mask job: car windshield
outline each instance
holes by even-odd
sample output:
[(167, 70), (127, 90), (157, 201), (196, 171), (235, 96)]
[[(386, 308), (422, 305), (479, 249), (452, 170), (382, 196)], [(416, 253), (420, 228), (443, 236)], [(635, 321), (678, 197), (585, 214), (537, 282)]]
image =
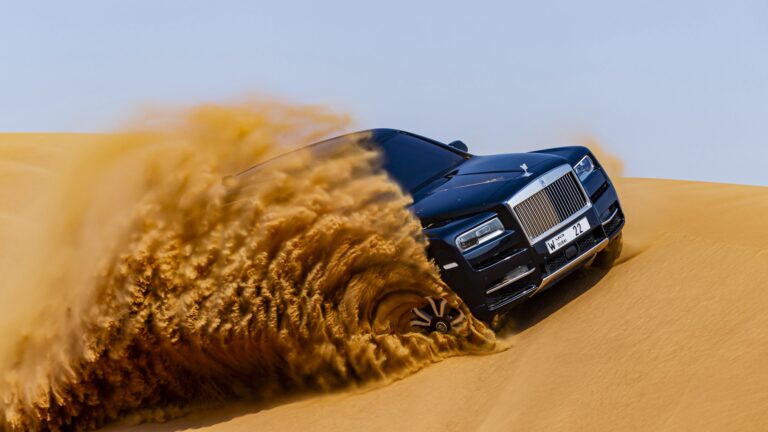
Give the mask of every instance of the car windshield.
[(364, 131), (334, 138), (282, 154), (274, 158), (243, 171), (237, 176), (244, 176), (253, 174), (259, 169), (289, 154), (300, 151), (311, 151), (315, 157), (321, 158), (329, 152), (333, 152), (340, 145), (348, 143), (356, 143), (368, 148), (373, 147), (381, 151), (382, 155), (382, 166), (395, 181), (406, 191), (412, 194), (431, 180), (448, 172), (466, 160), (467, 156), (436, 142), (400, 131), (385, 132), (380, 135), (372, 131)]
[(411, 193), (415, 192), (418, 188), (436, 177), (449, 171), (465, 161), (465, 157), (458, 153), (426, 140), (406, 133), (396, 133), (378, 142), (383, 152), (384, 159), (383, 166), (393, 179), (399, 183), (403, 189)]

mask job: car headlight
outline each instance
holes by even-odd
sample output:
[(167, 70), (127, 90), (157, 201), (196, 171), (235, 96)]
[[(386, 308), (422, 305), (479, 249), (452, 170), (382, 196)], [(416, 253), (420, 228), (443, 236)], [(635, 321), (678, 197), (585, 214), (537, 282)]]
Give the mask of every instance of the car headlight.
[(456, 244), (459, 250), (463, 252), (492, 239), (496, 237), (504, 232), (504, 226), (498, 218), (494, 218), (458, 236), (456, 240)]
[(595, 167), (594, 163), (592, 159), (589, 155), (585, 155), (573, 168), (575, 172), (578, 177), (582, 182), (594, 171)]

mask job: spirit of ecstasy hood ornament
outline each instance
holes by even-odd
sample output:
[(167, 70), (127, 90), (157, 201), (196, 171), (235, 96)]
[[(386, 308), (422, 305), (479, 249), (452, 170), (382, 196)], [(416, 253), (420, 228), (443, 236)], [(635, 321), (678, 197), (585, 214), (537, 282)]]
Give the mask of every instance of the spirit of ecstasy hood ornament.
[(523, 163), (524, 164), (520, 165), (520, 169), (521, 167), (524, 171), (523, 177), (528, 177), (532, 175), (533, 174), (528, 171), (528, 167), (527, 164)]

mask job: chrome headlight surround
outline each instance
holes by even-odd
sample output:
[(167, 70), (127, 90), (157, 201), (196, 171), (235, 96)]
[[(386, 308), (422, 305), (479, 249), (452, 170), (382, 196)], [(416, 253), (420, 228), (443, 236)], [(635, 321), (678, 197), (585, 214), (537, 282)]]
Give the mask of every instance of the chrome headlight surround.
[(589, 176), (596, 168), (593, 160), (589, 155), (585, 155), (580, 161), (573, 166), (574, 171), (581, 182), (585, 181)]
[(455, 243), (460, 252), (465, 252), (486, 242), (500, 235), (504, 232), (504, 227), (499, 218), (496, 217), (479, 225), (457, 236)]

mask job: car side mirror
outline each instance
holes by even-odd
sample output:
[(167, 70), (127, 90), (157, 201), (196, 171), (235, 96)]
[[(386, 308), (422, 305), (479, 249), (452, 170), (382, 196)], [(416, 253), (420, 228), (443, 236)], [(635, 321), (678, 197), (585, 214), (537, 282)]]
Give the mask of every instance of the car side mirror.
[(468, 152), (468, 147), (463, 141), (459, 140), (452, 141), (454, 142), (449, 143), (449, 146), (455, 148), (464, 152)]

